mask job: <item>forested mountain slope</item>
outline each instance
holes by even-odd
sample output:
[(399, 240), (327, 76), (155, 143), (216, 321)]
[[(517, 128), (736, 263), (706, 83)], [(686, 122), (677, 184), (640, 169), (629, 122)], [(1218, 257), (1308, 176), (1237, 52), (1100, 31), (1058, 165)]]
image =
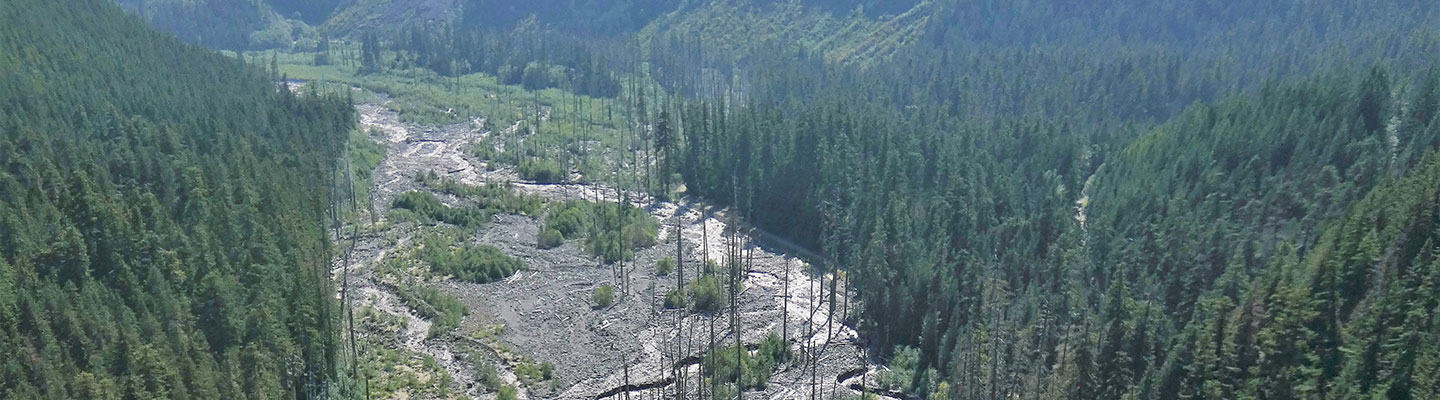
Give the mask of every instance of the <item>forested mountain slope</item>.
[[(1434, 55), (1440, 52), (1440, 8), (1419, 0), (1226, 3), (1210, 1), (816, 1), (592, 2), (573, 0), (520, 2), (435, 0), (410, 8), (375, 0), (341, 4), (335, 11), (348, 21), (376, 21), (374, 14), (406, 20), (451, 1), (464, 11), (442, 23), (339, 29), (362, 44), (295, 45), (300, 66), (353, 80), (428, 84), (424, 97), (481, 102), (496, 93), (532, 101), (507, 111), (535, 127), (508, 124), (507, 141), (547, 134), (574, 139), (505, 158), (520, 166), (549, 160), (554, 177), (572, 176), (550, 154), (582, 156), (595, 146), (627, 155), (598, 161), (613, 182), (665, 198), (677, 187), (758, 226), (812, 251), (820, 273), (852, 285), (861, 310), (853, 322), (880, 360), (896, 361), (879, 386), (920, 398), (1136, 398), (1429, 398), (1437, 396), (1436, 235), (1440, 86)], [(591, 136), (578, 122), (602, 111), (618, 138)], [(453, 123), (492, 117), (434, 102), (428, 105)], [(486, 93), (468, 93), (463, 82), (483, 81)]]
[[(1254, 99), (1241, 99), (1195, 108), (1129, 146), (1095, 178), (1085, 250), (1090, 253), (1089, 279), (1124, 282), (1125, 295), (1111, 285), (1104, 301), (1146, 305), (1121, 314), (1103, 313), (1109, 330), (1103, 342), (1132, 344), (1148, 351), (1118, 351), (1113, 357), (1172, 368), (1222, 368), (1234, 374), (1212, 373), (1204, 378), (1174, 369), (1157, 376), (1114, 374), (1109, 379), (1142, 387), (1192, 376), (1191, 387), (1155, 386), (1156, 393), (1172, 395), (1224, 386), (1235, 393), (1274, 398), (1317, 395), (1333, 398), (1357, 398), (1384, 393), (1390, 398), (1430, 398), (1438, 387), (1432, 380), (1424, 391), (1411, 384), (1413, 365), (1376, 361), (1376, 357), (1409, 357), (1410, 362), (1440, 355), (1433, 346), (1400, 350), (1393, 345), (1401, 331), (1366, 325), (1374, 317), (1400, 324), (1394, 307), (1421, 310), (1403, 334), (1435, 337), (1433, 318), (1438, 291), (1420, 288), (1435, 244), (1425, 244), (1436, 232), (1435, 151), (1440, 143), (1440, 129), (1434, 122), (1437, 75), (1433, 69), (1422, 80), (1395, 80), (1382, 68), (1365, 72), (1267, 88)], [(1200, 333), (1216, 344), (1226, 322), (1235, 324), (1227, 339), (1237, 342), (1226, 359), (1204, 367), (1191, 366), (1184, 343), (1188, 333)], [(1147, 340), (1144, 333), (1115, 333), (1128, 328), (1163, 334)], [(1163, 340), (1172, 329), (1182, 332), (1174, 343)], [(1165, 317), (1152, 321), (1154, 314), (1135, 314), (1142, 308)], [(1402, 305), (1390, 296), (1407, 293)], [(1342, 374), (1345, 369), (1364, 371), (1359, 375)], [(1413, 375), (1420, 381), (1433, 375)]]
[(425, 29), (438, 36), (471, 31), (508, 32), (518, 29), (538, 29), (589, 39), (613, 39), (644, 31), (643, 36), (656, 40), (672, 37), (688, 39), (703, 37), (712, 48), (733, 58), (755, 49), (754, 45), (766, 41), (794, 42), (811, 50), (834, 53), (837, 59), (861, 58), (894, 51), (919, 38), (932, 7), (916, 7), (917, 1), (831, 0), (784, 1), (762, 0), (723, 0), (699, 2), (680, 2), (664, 0), (588, 1), (577, 0), (503, 1), (481, 0), (428, 0), (412, 1), (378, 0), (317, 1), (283, 0), (244, 1), (232, 0), (114, 0), (159, 28), (192, 42), (218, 48), (236, 50), (271, 49), (309, 51), (326, 38), (360, 40), (368, 34), (397, 38), (413, 29)]
[(316, 398), (326, 393), (335, 376), (336, 358), (333, 291), (327, 280), (330, 247), (323, 228), (330, 171), (355, 117), (347, 99), (312, 95), (296, 96), (274, 84), (269, 75), (241, 61), (192, 46), (155, 31), (106, 0), (13, 0), (0, 3), (0, 350), (0, 397), (13, 399)]
[(687, 46), (702, 47), (714, 57), (727, 63), (755, 54), (776, 43), (825, 55), (827, 59), (837, 62), (867, 62), (882, 58), (920, 39), (935, 9), (932, 4), (912, 1), (797, 1), (713, 0), (682, 8), (654, 19), (641, 34), (642, 39), (662, 46), (674, 42)]
[(949, 390), (954, 398), (1183, 398), (1205, 390), (1214, 397), (1294, 398), (1306, 393), (1341, 399), (1388, 393), (1401, 399), (1434, 396), (1433, 374), (1417, 374), (1418, 368), (1435, 368), (1436, 347), (1401, 349), (1437, 337), (1434, 315), (1439, 292), (1423, 282), (1433, 273), (1436, 200), (1437, 76), (1433, 71), (1422, 80), (1395, 80), (1381, 67), (1362, 74), (1345, 73), (1268, 86), (1258, 93), (1194, 107), (1109, 156), (1092, 180), (1087, 178), (1091, 148), (1069, 123), (1040, 119), (1012, 119), (986, 123), (966, 122), (923, 107), (906, 118), (840, 100), (745, 105), (726, 111), (708, 102), (690, 104), (679, 118), (686, 144), (679, 169), (692, 191), (739, 207), (762, 226), (820, 249), (851, 276), (864, 303), (860, 325), (881, 352), (912, 346), (920, 351), (915, 376), (895, 385), (925, 397)]
[(149, 22), (158, 29), (175, 35), (189, 42), (216, 48), (233, 49), (289, 47), (300, 34), (305, 34), (305, 24), (297, 19), (289, 19), (262, 1), (218, 0), (114, 0), (127, 10)]
[(1129, 264), (1173, 279), (1169, 288), (1154, 288), (1154, 295), (1165, 294), (1165, 309), (1185, 314), (1188, 300), (1223, 271), (1227, 262), (1251, 261), (1271, 253), (1276, 242), (1284, 239), (1315, 240), (1324, 224), (1347, 213), (1351, 205), (1385, 179), (1402, 175), (1419, 163), (1422, 156), (1440, 145), (1440, 133), (1432, 126), (1436, 77), (1432, 74), (1416, 85), (1396, 86), (1384, 69), (1374, 69), (1367, 73), (1264, 88), (1257, 98), (1242, 98), (1196, 107), (1125, 148), (1096, 176), (1088, 214), (1097, 265)]

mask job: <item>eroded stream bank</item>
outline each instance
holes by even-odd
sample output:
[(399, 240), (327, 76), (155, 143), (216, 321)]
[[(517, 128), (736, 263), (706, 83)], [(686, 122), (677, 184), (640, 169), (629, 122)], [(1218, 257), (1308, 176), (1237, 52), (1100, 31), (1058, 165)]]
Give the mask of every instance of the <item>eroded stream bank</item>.
[[(673, 396), (681, 387), (694, 396), (700, 355), (710, 346), (712, 323), (717, 347), (734, 345), (728, 314), (709, 316), (662, 308), (664, 294), (678, 285), (676, 275), (656, 276), (654, 265), (660, 258), (675, 255), (677, 218), (680, 232), (684, 277), (696, 277), (704, 255), (722, 263), (728, 241), (745, 249), (746, 276), (738, 307), (741, 343), (753, 347), (771, 333), (785, 333), (798, 359), (775, 372), (763, 393), (766, 398), (810, 398), (812, 390), (829, 397), (852, 394), (864, 378), (873, 383), (876, 366), (869, 364), (855, 331), (843, 321), (856, 307), (845, 295), (831, 297), (828, 292), (831, 275), (817, 276), (781, 242), (758, 242), (745, 235), (728, 235), (726, 213), (696, 201), (653, 202), (638, 195), (635, 202), (661, 221), (658, 245), (639, 251), (619, 276), (584, 252), (577, 242), (542, 251), (535, 244), (541, 221), (525, 216), (497, 215), (485, 227), (473, 232), (473, 242), (491, 245), (526, 261), (528, 268), (498, 282), (478, 284), (413, 276), (401, 283), (376, 273), (377, 267), (414, 249), (415, 237), (430, 227), (386, 219), (387, 211), (396, 195), (421, 188), (413, 177), (427, 171), (471, 185), (513, 181), (515, 189), (554, 200), (597, 199), (612, 201), (621, 197), (613, 188), (581, 184), (539, 184), (520, 182), (513, 171), (504, 167), (490, 169), (469, 154), (474, 142), (487, 135), (483, 121), (440, 127), (422, 127), (402, 123), (394, 112), (379, 104), (358, 105), (362, 126), (387, 147), (387, 155), (373, 175), (373, 206), (379, 223), (353, 229), (354, 248), (347, 280), (354, 309), (387, 314), (405, 321), (403, 329), (383, 332), (359, 331), (379, 343), (391, 343), (407, 352), (432, 358), (449, 374), (459, 392), (474, 398), (494, 398), (476, 380), (474, 353), (500, 366), (502, 381), (520, 387), (519, 398), (595, 399), (627, 394), (643, 397)], [(460, 327), (447, 335), (428, 336), (430, 323), (398, 300), (398, 284), (433, 286), (460, 299), (471, 311)], [(549, 384), (521, 385), (515, 371), (520, 358), (554, 363), (555, 379)], [(616, 306), (593, 310), (589, 294), (603, 283), (620, 288)], [(682, 371), (684, 385), (677, 385), (676, 370)], [(453, 205), (460, 201), (448, 195), (440, 198)], [(337, 265), (336, 279), (346, 275)]]

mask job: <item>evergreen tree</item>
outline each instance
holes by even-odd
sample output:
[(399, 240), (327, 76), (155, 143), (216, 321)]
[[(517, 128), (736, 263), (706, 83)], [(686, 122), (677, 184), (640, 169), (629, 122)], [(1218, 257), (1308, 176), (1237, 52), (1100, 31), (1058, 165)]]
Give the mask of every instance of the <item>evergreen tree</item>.
[(111, 3), (99, 0), (60, 3), (32, 0), (0, 3), (0, 72), (0, 78), (0, 204), (0, 342), (12, 356), (0, 360), (0, 398), (316, 398), (337, 379), (333, 294), (325, 277), (330, 253), (322, 222), (328, 198), (321, 192), (299, 189), (320, 186), (339, 155), (338, 141), (353, 127), (354, 110), (342, 97), (313, 94), (297, 95), (277, 88), (266, 71), (156, 32)]

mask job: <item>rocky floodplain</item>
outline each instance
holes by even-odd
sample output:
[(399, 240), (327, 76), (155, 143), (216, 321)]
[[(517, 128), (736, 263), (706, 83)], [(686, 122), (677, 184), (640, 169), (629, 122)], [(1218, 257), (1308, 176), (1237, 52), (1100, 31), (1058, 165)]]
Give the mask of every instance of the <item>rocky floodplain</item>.
[[(805, 253), (693, 198), (661, 203), (639, 194), (623, 195), (614, 188), (588, 184), (539, 184), (521, 181), (511, 168), (487, 165), (469, 154), (472, 146), (490, 133), (482, 120), (436, 128), (407, 124), (382, 104), (359, 104), (362, 127), (387, 148), (387, 155), (373, 174), (372, 219), (361, 218), (341, 234), (342, 260), (337, 260), (335, 274), (353, 309), (383, 313), (404, 321), (402, 330), (357, 330), (356, 334), (413, 355), (430, 357), (448, 373), (453, 392), (473, 398), (496, 397), (477, 382), (476, 363), (496, 364), (502, 382), (518, 387), (517, 398), (597, 399), (602, 398), (663, 398), (708, 396), (712, 387), (701, 378), (700, 358), (711, 345), (733, 349), (736, 341), (728, 304), (712, 315), (684, 309), (664, 309), (664, 294), (697, 276), (705, 258), (722, 265), (735, 253), (745, 272), (738, 304), (739, 342), (752, 352), (767, 335), (783, 333), (796, 357), (778, 368), (763, 391), (746, 391), (746, 397), (785, 398), (852, 396), (876, 371), (854, 329), (844, 322), (858, 305), (851, 301), (843, 277), (819, 273), (797, 255)], [(655, 245), (636, 252), (634, 259), (614, 265), (601, 263), (574, 240), (552, 249), (540, 249), (535, 241), (543, 222), (535, 217), (498, 214), (471, 235), (471, 242), (490, 245), (524, 261), (528, 267), (503, 280), (482, 284), (432, 277), (412, 269), (391, 269), (382, 274), (379, 267), (414, 250), (417, 236), (436, 227), (416, 222), (386, 220), (393, 198), (407, 191), (425, 189), (414, 177), (426, 171), (470, 185), (509, 182), (515, 190), (553, 200), (585, 199), (614, 202), (624, 198), (654, 215), (661, 224)], [(458, 298), (470, 311), (459, 328), (446, 334), (429, 335), (430, 322), (398, 299), (401, 284), (433, 287)], [(524, 383), (515, 372), (521, 363), (553, 363), (553, 380)], [(615, 305), (597, 308), (590, 296), (599, 285), (616, 287)], [(660, 277), (654, 267), (661, 258), (672, 257), (681, 252), (679, 271)], [(441, 200), (453, 206), (464, 205), (465, 199), (437, 193)], [(514, 135), (521, 131), (512, 125), (497, 134)], [(830, 293), (832, 282), (842, 293)]]

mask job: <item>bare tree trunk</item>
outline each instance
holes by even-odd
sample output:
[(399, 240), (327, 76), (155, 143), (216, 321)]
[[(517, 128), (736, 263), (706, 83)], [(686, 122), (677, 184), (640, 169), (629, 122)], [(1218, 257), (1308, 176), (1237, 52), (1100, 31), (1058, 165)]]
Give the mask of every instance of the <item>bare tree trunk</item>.
[[(348, 319), (348, 337), (351, 353), (351, 372), (352, 378), (358, 376), (358, 361), (359, 355), (355, 340), (353, 307), (350, 298), (348, 278), (352, 256), (358, 239), (358, 224), (355, 225), (351, 237), (351, 247), (346, 253), (343, 266), (342, 279), (342, 304), (346, 307), (345, 311)], [(353, 170), (347, 153), (345, 160), (347, 181), (349, 185), (352, 212), (358, 212), (358, 205), (354, 190), (354, 183)], [(341, 239), (337, 237), (337, 242)]]
[(685, 380), (682, 367), (679, 362), (683, 354), (682, 346), (683, 342), (681, 336), (684, 332), (684, 321), (678, 313), (675, 319), (677, 328), (676, 333), (674, 350), (675, 352), (670, 365), (672, 369), (672, 374), (676, 385), (674, 398), (679, 399), (685, 398)]
[[(697, 314), (693, 321), (689, 323), (690, 328), (684, 353), (688, 356), (688, 354), (694, 351), (696, 346), (695, 341), (695, 325), (700, 322), (700, 318)], [(695, 390), (697, 399), (703, 399), (704, 394), (703, 373), (699, 373), (697, 370)], [(689, 371), (688, 366), (682, 366), (682, 369), (688, 378)]]
[[(846, 294), (841, 291), (840, 282), (840, 271), (837, 266), (832, 265), (831, 287), (829, 311), (829, 317), (826, 322), (830, 324), (832, 332), (835, 330), (836, 313), (837, 307), (841, 301), (840, 297)], [(843, 314), (839, 323), (843, 325)], [(827, 336), (827, 341), (831, 340)]]
[(788, 308), (790, 297), (789, 287), (790, 285), (790, 274), (791, 266), (787, 263), (784, 267), (784, 271), (782, 301), (781, 313), (782, 321), (782, 341), (789, 347), (788, 324)]
[(732, 257), (732, 326), (732, 332), (735, 340), (737, 363), (736, 395), (738, 400), (742, 398), (744, 389), (743, 381), (745, 365), (743, 356), (745, 351), (742, 342), (742, 334), (739, 310), (739, 296), (741, 291), (742, 273), (742, 265), (740, 257), (742, 252), (739, 234), (740, 230), (737, 218), (731, 220), (732, 228), (732, 240), (733, 244)]
[[(843, 280), (842, 290), (841, 295), (843, 299), (843, 304), (841, 314), (841, 321), (842, 325), (848, 318), (848, 308), (850, 301), (849, 293), (850, 291), (850, 281), (847, 273)], [(839, 272), (837, 267), (837, 269), (837, 275)]]
[(368, 191), (369, 197), (369, 212), (371, 219), (373, 225), (378, 223), (378, 217), (374, 209), (375, 195), (375, 191), (373, 187)]
[(676, 252), (675, 256), (677, 276), (677, 289), (683, 296), (684, 284), (684, 267), (683, 250), (682, 219), (681, 210), (677, 202), (674, 218), (675, 224)]
[(703, 270), (709, 262), (708, 242), (708, 222), (709, 212), (708, 205), (703, 206), (700, 218), (701, 218), (700, 224), (702, 229), (702, 250), (704, 254), (702, 255), (700, 264), (697, 271), (703, 272)]
[(822, 384), (821, 383), (818, 378), (818, 374), (819, 364), (821, 360), (820, 354), (824, 352), (822, 351), (817, 352), (817, 356), (815, 360), (814, 365), (812, 368), (812, 373), (811, 377), (812, 385), (815, 385), (817, 390), (817, 398), (823, 400), (824, 396), (823, 392), (818, 390)]
[[(710, 337), (708, 350), (705, 354), (708, 356), (713, 356), (715, 348), (715, 320), (714, 316), (709, 317), (710, 331)], [(713, 399), (718, 389), (719, 380), (712, 376), (711, 383), (711, 389), (710, 393)], [(702, 362), (705, 360), (702, 356)]]
[(807, 341), (813, 340), (818, 330), (814, 323), (815, 315), (818, 310), (819, 304), (819, 297), (816, 296), (815, 292), (816, 280), (812, 273), (811, 275), (807, 275), (807, 286), (809, 294), (809, 298), (812, 303), (808, 308), (809, 316), (806, 321), (807, 333)]

